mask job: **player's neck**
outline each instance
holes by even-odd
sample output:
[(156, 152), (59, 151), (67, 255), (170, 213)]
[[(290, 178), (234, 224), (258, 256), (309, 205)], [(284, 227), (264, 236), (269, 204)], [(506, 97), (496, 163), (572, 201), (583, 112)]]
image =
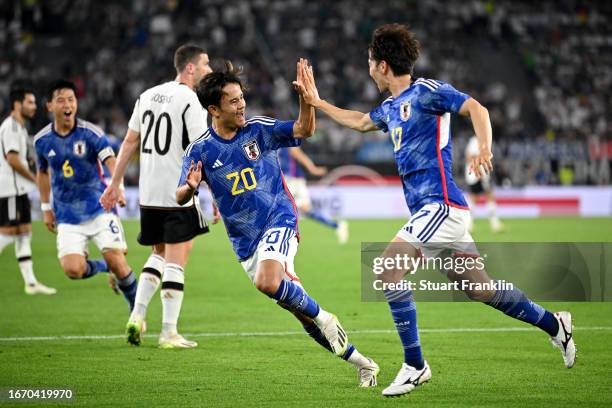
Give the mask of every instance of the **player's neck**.
[(229, 140), (233, 139), (236, 135), (238, 131), (238, 128), (233, 128), (225, 127), (215, 120), (212, 121), (213, 129), (218, 136), (225, 140)]
[(76, 120), (77, 119), (73, 120), (67, 124), (64, 122), (60, 123), (59, 124), (57, 120), (54, 121), (54, 128), (55, 132), (61, 136), (65, 136), (69, 134), (71, 132), (75, 125)]
[(176, 82), (182, 83), (186, 85), (191, 89), (193, 90), (194, 89), (194, 85), (192, 77), (187, 75), (182, 74), (178, 74), (176, 78), (175, 79)]
[(389, 84), (388, 88), (393, 97), (397, 97), (404, 91), (409, 88), (412, 83), (412, 79), (411, 75), (407, 74), (408, 75), (403, 75), (395, 77), (393, 75), (389, 80)]
[(19, 123), (23, 126), (25, 126), (25, 119), (22, 114), (18, 111), (15, 110), (11, 112), (11, 116)]

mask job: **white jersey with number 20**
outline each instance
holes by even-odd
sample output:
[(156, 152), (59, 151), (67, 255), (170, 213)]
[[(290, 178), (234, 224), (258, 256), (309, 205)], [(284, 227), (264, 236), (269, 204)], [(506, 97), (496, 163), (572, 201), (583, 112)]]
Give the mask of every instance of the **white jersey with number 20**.
[[(140, 134), (140, 162), (139, 201), (141, 206), (148, 207), (176, 208), (180, 206), (176, 203), (175, 194), (182, 167), (182, 158), (185, 150), (189, 143), (201, 136), (207, 129), (207, 113), (201, 106), (194, 91), (186, 85), (172, 80), (144, 91), (137, 100), (128, 126)], [(191, 206), (191, 201), (184, 206)]]

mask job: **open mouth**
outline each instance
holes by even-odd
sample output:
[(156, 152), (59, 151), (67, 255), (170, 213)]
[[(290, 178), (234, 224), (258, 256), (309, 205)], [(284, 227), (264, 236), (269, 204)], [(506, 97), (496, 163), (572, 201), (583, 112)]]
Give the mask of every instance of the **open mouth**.
[(70, 120), (72, 116), (72, 111), (64, 111), (63, 114), (65, 120)]

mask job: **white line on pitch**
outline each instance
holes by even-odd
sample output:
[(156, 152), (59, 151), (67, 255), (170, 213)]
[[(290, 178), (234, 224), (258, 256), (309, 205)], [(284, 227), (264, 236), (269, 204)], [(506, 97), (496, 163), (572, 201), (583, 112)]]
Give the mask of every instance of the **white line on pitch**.
[[(76, 340), (104, 340), (123, 339), (126, 335), (64, 335), (66, 336), (12, 337), (0, 337), (0, 342), (41, 341)], [(188, 337), (261, 337), (268, 336), (273, 337), (299, 335), (305, 335), (304, 331), (279, 331), (277, 332), (233, 332), (189, 333), (184, 335)], [(534, 331), (538, 329), (530, 327), (502, 327), (500, 328), (458, 328), (420, 329), (419, 333), (461, 333), (484, 332), (519, 332)], [(396, 330), (386, 329), (365, 329), (361, 330), (346, 331), (350, 334), (381, 334), (396, 333)], [(592, 327), (577, 327), (574, 331), (612, 331), (612, 326), (594, 326)], [(160, 334), (150, 333), (144, 337), (156, 337)]]

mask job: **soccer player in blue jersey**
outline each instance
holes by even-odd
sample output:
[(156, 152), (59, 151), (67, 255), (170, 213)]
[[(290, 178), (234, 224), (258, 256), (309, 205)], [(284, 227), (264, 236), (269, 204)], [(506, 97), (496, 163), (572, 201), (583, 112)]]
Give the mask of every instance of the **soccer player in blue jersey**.
[[(124, 254), (127, 248), (120, 219), (113, 213), (106, 213), (98, 201), (105, 187), (101, 167), (103, 163), (113, 174), (115, 165), (115, 156), (103, 131), (91, 123), (76, 118), (77, 100), (74, 84), (68, 81), (58, 80), (49, 87), (47, 108), (53, 115), (53, 122), (46, 126), (35, 136), (34, 143), (38, 164), (37, 179), (45, 225), (52, 232), (57, 232), (57, 249), (61, 267), (69, 279), (87, 279), (101, 272), (111, 271), (116, 277), (118, 286), (129, 304), (129, 309), (133, 310), (137, 284), (134, 275), (126, 261)], [(93, 240), (103, 255), (103, 260), (88, 259), (88, 240)], [(53, 204), (49, 203), (52, 191)]]
[(324, 176), (327, 172), (327, 168), (315, 165), (309, 156), (299, 147), (292, 147), (287, 149), (279, 149), (278, 154), (281, 167), (288, 188), (293, 197), (297, 207), (302, 214), (311, 219), (328, 227), (335, 229), (338, 240), (340, 244), (345, 244), (348, 240), (349, 235), (348, 228), (348, 223), (344, 220), (336, 221), (313, 209), (311, 200), (306, 181), (304, 170), (308, 171), (309, 174), (319, 177)]
[[(389, 257), (400, 255), (434, 257), (444, 249), (453, 250), (455, 258), (479, 256), (468, 229), (470, 214), (462, 192), (453, 181), (451, 170), (450, 113), (457, 113), (470, 117), (479, 145), (479, 154), (473, 157), (470, 168), (478, 178), (492, 170), (492, 132), (488, 111), (474, 99), (442, 81), (413, 77), (413, 67), (419, 55), (420, 45), (407, 27), (397, 24), (380, 26), (374, 33), (369, 48), (369, 73), (381, 92), (390, 92), (391, 96), (369, 113), (341, 109), (319, 98), (311, 67), (307, 67), (304, 97), (305, 101), (321, 110), (341, 125), (363, 132), (379, 129), (390, 133), (399, 173), (402, 180), (406, 201), (412, 215), (410, 221), (401, 228), (382, 256)], [(550, 335), (554, 345), (561, 349), (565, 364), (569, 369), (574, 363), (576, 350), (572, 335), (571, 313), (565, 312), (551, 313), (528, 299), (522, 291), (515, 287), (510, 290), (475, 290), (466, 292), (470, 299), (482, 302), (499, 310), (509, 316), (535, 325)], [(431, 371), (421, 352), (417, 326), (415, 303), (411, 291), (388, 290), (385, 294), (404, 349), (404, 362), (396, 378), (382, 393), (388, 396), (405, 394), (431, 378)], [(479, 283), (491, 283), (491, 279), (483, 269), (472, 269), (460, 278)], [(389, 271), (382, 274), (383, 282), (398, 282), (409, 271), (402, 269)], [(453, 280), (459, 280), (459, 274), (449, 270), (448, 277)]]
[[(311, 337), (328, 350), (355, 365), (359, 369), (360, 387), (374, 386), (379, 369), (376, 363), (360, 354), (348, 341), (346, 333), (335, 316), (321, 308), (316, 301), (305, 292), (295, 272), (293, 262), (298, 246), (298, 220), (295, 205), (283, 179), (276, 150), (301, 145), (301, 139), (312, 136), (315, 128), (314, 109), (304, 103), (301, 97), (299, 115), (297, 121), (281, 121), (268, 117), (256, 116), (246, 121), (245, 114), (246, 105), (241, 80), (229, 63), (225, 72), (214, 72), (205, 77), (196, 87), (197, 98), (213, 118), (211, 127), (185, 150), (182, 172), (176, 194), (177, 202), (182, 205), (193, 197), (201, 180), (205, 180), (211, 190), (225, 224), (232, 245), (238, 259), (257, 289), (275, 300), (282, 307), (294, 313)], [(298, 78), (294, 84), (298, 90), (303, 89), (301, 74), (305, 61), (299, 61)]]

